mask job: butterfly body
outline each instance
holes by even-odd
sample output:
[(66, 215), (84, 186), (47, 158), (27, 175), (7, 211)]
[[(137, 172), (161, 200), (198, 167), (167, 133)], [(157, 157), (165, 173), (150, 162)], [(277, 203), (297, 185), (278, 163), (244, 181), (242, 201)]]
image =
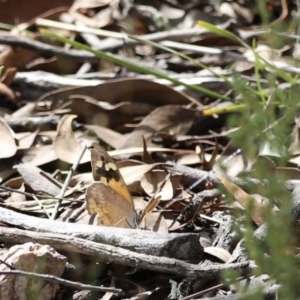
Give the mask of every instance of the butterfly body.
[(91, 148), (91, 160), (93, 176), (95, 182), (87, 189), (86, 196), (87, 209), (90, 215), (97, 214), (98, 216), (98, 224), (101, 225), (128, 228), (137, 228), (136, 214), (133, 201), (126, 185), (115, 163), (105, 150), (97, 144), (93, 144)]

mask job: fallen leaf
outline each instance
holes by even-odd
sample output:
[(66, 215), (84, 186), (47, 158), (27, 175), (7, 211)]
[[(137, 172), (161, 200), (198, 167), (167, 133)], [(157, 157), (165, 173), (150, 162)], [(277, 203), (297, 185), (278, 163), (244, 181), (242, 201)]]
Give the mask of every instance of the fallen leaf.
[(139, 79), (119, 79), (113, 80), (92, 87), (64, 88), (46, 94), (38, 100), (51, 100), (51, 109), (57, 108), (62, 98), (67, 100), (70, 95), (87, 95), (95, 99), (103, 100), (109, 103), (114, 104), (119, 103), (121, 98), (123, 102), (144, 103), (148, 103), (157, 106), (174, 104), (172, 105), (180, 105), (199, 104), (195, 99), (177, 91), (172, 88), (149, 80)]
[[(144, 190), (148, 195), (152, 197), (156, 193), (157, 189), (161, 186), (165, 179), (167, 175), (166, 171), (160, 170), (153, 170), (144, 174), (142, 178), (141, 179), (141, 185)], [(171, 178), (169, 178), (164, 185), (161, 190), (157, 195), (158, 198), (159, 196), (161, 201), (164, 201), (172, 199), (174, 195), (174, 191), (173, 186), (171, 180)]]
[(15, 155), (17, 150), (17, 147), (14, 136), (14, 132), (12, 130), (1, 117), (0, 119), (0, 158), (7, 158), (11, 157)]
[(269, 205), (269, 201), (263, 201), (267, 198), (252, 196), (247, 193), (235, 184), (229, 179), (225, 177), (221, 176), (218, 176), (220, 180), (230, 194), (249, 212), (254, 222), (259, 226), (261, 226), (265, 221), (265, 214)]
[(57, 155), (54, 149), (53, 145), (47, 145), (43, 146), (31, 148), (30, 148), (24, 151), (24, 154), (20, 162), (25, 163), (29, 163), (33, 165), (38, 166), (54, 161), (58, 159)]
[(33, 132), (24, 132), (16, 134), (16, 137), (18, 141), (18, 149), (26, 149), (30, 148), (33, 144), (35, 139), (37, 136), (39, 132), (39, 130), (37, 130)]
[[(61, 184), (54, 184), (55, 180), (53, 177), (53, 181), (50, 181), (50, 180), (41, 174), (46, 173), (39, 168), (33, 165), (26, 163), (28, 164), (21, 164), (14, 166), (23, 177), (24, 181), (35, 191), (40, 191), (48, 194), (53, 196), (57, 196), (60, 192), (61, 188), (60, 189)], [(50, 173), (48, 176), (51, 177)]]
[(231, 254), (226, 250), (222, 248), (216, 247), (205, 247), (204, 250), (204, 252), (213, 256), (216, 257), (222, 261), (226, 263), (229, 259), (231, 256)]
[[(54, 148), (57, 155), (59, 159), (68, 163), (72, 164), (78, 160), (81, 153), (83, 147), (76, 138), (72, 129), (72, 124), (73, 120), (78, 116), (74, 115), (64, 115), (61, 119), (57, 127), (57, 134), (53, 144), (54, 144)], [(87, 150), (81, 159), (80, 163), (84, 163), (90, 161), (90, 155)]]
[(138, 147), (143, 146), (142, 136), (144, 136), (148, 146), (156, 145), (150, 140), (156, 133), (165, 132), (170, 133), (175, 135), (179, 135), (186, 134), (196, 119), (200, 117), (200, 112), (196, 110), (186, 108), (179, 106), (171, 105), (163, 106), (156, 109), (143, 119), (143, 120), (133, 131), (128, 137), (126, 141), (120, 148), (122, 149), (134, 147)]
[(85, 128), (92, 131), (96, 134), (98, 138), (105, 142), (107, 144), (114, 148), (117, 148), (126, 141), (126, 137), (119, 133), (108, 128), (96, 125), (85, 125)]
[(120, 168), (120, 170), (121, 174), (124, 179), (125, 183), (128, 185), (136, 181), (139, 181), (144, 174), (145, 174), (157, 166), (161, 166), (163, 164), (161, 163), (155, 163), (153, 164), (147, 164), (131, 166)]

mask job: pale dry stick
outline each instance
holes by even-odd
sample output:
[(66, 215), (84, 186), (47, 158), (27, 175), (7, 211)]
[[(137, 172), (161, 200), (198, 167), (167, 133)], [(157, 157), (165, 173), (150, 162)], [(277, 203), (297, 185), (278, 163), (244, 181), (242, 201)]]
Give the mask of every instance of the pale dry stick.
[(45, 233), (22, 230), (15, 228), (0, 227), (0, 241), (24, 243), (29, 241), (34, 243), (47, 244), (57, 250), (61, 250), (71, 252), (92, 256), (104, 262), (110, 262), (127, 266), (161, 272), (175, 274), (195, 278), (209, 280), (214, 280), (220, 277), (222, 272), (226, 270), (235, 270), (244, 274), (252, 271), (254, 267), (248, 262), (202, 266), (195, 264), (185, 262), (174, 258), (170, 258), (163, 256), (157, 256), (140, 253), (111, 245), (93, 242), (82, 238), (72, 237), (60, 234)]
[[(70, 169), (66, 178), (63, 186), (60, 193), (57, 197), (57, 198), (62, 199), (68, 187), (73, 174), (77, 168), (88, 146), (84, 145), (80, 154), (77, 160)], [(59, 208), (62, 202), (62, 200), (58, 200), (51, 217), (51, 220), (55, 220), (57, 216)]]
[[(3, 186), (0, 186), (0, 189), (6, 190), (12, 192), (22, 194), (26, 196), (32, 197), (38, 204), (40, 207), (45, 213), (49, 219), (51, 218), (50, 214), (47, 211), (43, 205), (39, 200), (33, 193), (29, 193), (17, 190), (15, 190), (11, 188)], [(44, 197), (48, 199), (50, 197), (45, 196)], [(43, 197), (42, 195), (41, 197)]]
[(236, 60), (245, 61), (247, 60), (245, 56), (234, 52), (232, 51), (228, 51), (216, 48), (207, 47), (203, 46), (193, 45), (185, 43), (176, 42), (168, 40), (163, 40), (160, 44), (166, 47), (179, 50), (182, 51), (191, 51), (195, 53), (205, 54), (220, 55), (226, 55), (226, 56), (234, 58)]
[(88, 33), (96, 35), (102, 37), (111, 38), (122, 39), (126, 38), (126, 34), (121, 33), (117, 32), (93, 28), (86, 26), (82, 26), (65, 23), (46, 19), (41, 18), (37, 18), (35, 21), (36, 26), (48, 27), (76, 32), (81, 33)]
[(2, 275), (23, 276), (24, 276), (47, 281), (56, 282), (63, 285), (72, 287), (77, 289), (84, 290), (86, 289), (91, 291), (106, 292), (110, 292), (115, 294), (119, 294), (123, 292), (122, 291), (121, 289), (93, 286), (95, 285), (84, 284), (77, 282), (62, 279), (53, 275), (41, 274), (30, 272), (23, 271), (19, 270), (11, 270), (9, 271), (0, 271), (1, 276)]
[[(50, 199), (51, 200), (59, 200), (64, 201), (62, 200), (73, 202), (79, 202), (80, 200), (69, 198), (61, 198), (55, 197), (50, 195), (50, 196), (43, 195), (39, 195), (39, 197), (46, 200)], [(6, 190), (12, 192), (22, 194), (28, 197), (32, 197), (32, 199), (35, 195), (31, 193), (25, 192), (19, 190), (15, 190), (11, 188), (4, 186), (0, 186), (0, 189)]]
[[(33, 197), (33, 194), (31, 193), (25, 192), (18, 190), (13, 189), (5, 186), (0, 186), (0, 189), (6, 190), (8, 191), (17, 193), (22, 194), (29, 197)], [(50, 196), (50, 197), (48, 196), (40, 195), (40, 198), (51, 199), (55, 199), (59, 200), (59, 198), (54, 197)]]
[[(87, 26), (84, 28), (75, 25), (44, 19), (39, 18), (35, 21), (37, 26), (48, 27), (68, 30), (81, 33), (89, 33), (94, 34), (101, 37), (108, 38), (114, 38), (118, 39), (120, 43), (116, 44), (113, 48), (117, 46), (124, 46), (124, 41), (126, 38), (126, 45), (138, 45), (139, 42), (129, 39), (127, 34), (123, 33), (119, 33), (112, 31), (103, 30), (92, 28)], [(190, 38), (198, 36), (209, 31), (208, 30), (198, 27), (194, 28), (184, 29), (177, 30), (179, 29), (153, 33), (139, 36), (139, 37), (147, 40), (156, 41), (160, 41), (168, 39), (175, 40), (182, 40), (182, 38)], [(101, 50), (110, 50), (105, 48), (101, 47)]]
[[(199, 234), (191, 233), (184, 233), (160, 234), (152, 231), (138, 230), (100, 226), (92, 226), (84, 224), (76, 224), (50, 220), (42, 218), (32, 217), (0, 207), (0, 223), (13, 228), (21, 228), (35, 232), (43, 233), (47, 233), (52, 236), (57, 233), (58, 234), (67, 235), (71, 237), (76, 237), (91, 241), (98, 242), (124, 248), (129, 248), (134, 251), (157, 256), (173, 257), (181, 260), (197, 262), (202, 258), (203, 249), (199, 241)], [(0, 235), (0, 239), (5, 237)], [(21, 240), (14, 241), (20, 243)], [(51, 238), (49, 242), (51, 246)]]
[(33, 193), (32, 195), (33, 199), (39, 204), (40, 208), (44, 211), (48, 218), (49, 219), (52, 217), (50, 215), (45, 208), (39, 200)]
[(32, 40), (28, 38), (18, 37), (7, 35), (0, 34), (0, 44), (3, 44), (11, 46), (20, 47), (27, 49), (34, 50), (32, 51), (37, 51), (42, 54), (56, 56), (56, 55), (75, 60), (79, 62), (87, 62), (98, 63), (100, 60), (100, 58), (91, 53), (83, 50), (69, 49), (65, 49), (61, 47), (56, 46), (52, 46), (48, 44), (37, 41)]
[[(182, 50), (184, 49), (194, 51), (198, 53), (204, 53), (206, 47), (191, 45), (169, 41), (165, 41), (161, 43), (161, 44), (167, 47)], [(217, 48), (210, 48), (207, 52), (207, 53), (223, 55), (226, 54), (226, 55), (234, 58), (237, 60), (246, 61), (251, 63), (255, 63), (255, 58), (249, 57), (251, 58), (247, 58), (246, 56), (239, 54), (237, 54), (231, 51), (224, 51)], [(295, 67), (284, 62), (276, 61), (272, 60), (264, 59), (267, 63), (276, 68), (294, 73), (296, 74), (300, 74), (300, 68)]]

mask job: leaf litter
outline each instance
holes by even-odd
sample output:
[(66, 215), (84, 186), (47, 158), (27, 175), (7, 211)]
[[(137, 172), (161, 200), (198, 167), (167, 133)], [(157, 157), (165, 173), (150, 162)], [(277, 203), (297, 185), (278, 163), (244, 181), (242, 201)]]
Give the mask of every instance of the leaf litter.
[[(292, 83), (292, 74), (298, 74), (300, 69), (289, 63), (288, 51), (292, 48), (291, 38), (286, 45), (259, 45), (252, 50), (253, 41), (266, 43), (256, 26), (262, 26), (249, 2), (242, 7), (240, 1), (222, 2), (219, 6), (216, 1), (193, 2), (185, 1), (163, 1), (159, 3), (132, 1), (61, 1), (60, 5), (69, 7), (46, 12), (38, 5), (32, 5), (31, 15), (19, 12), (22, 23), (0, 33), (0, 64), (5, 67), (0, 79), (0, 162), (1, 200), (3, 236), (7, 225), (23, 232), (19, 260), (30, 247), (33, 257), (39, 257), (35, 250), (46, 245), (51, 257), (49, 264), (58, 265), (57, 271), (25, 269), (5, 257), (15, 249), (11, 245), (20, 244), (16, 236), (2, 240), (6, 253), (0, 258), (21, 271), (29, 271), (61, 277), (60, 284), (49, 285), (50, 293), (42, 299), (66, 297), (73, 299), (190, 299), (194, 298), (217, 299), (221, 296), (228, 297), (237, 291), (228, 283), (215, 287), (221, 280), (222, 271), (235, 270), (244, 278), (246, 273), (253, 274), (252, 261), (244, 257), (241, 239), (235, 227), (242, 220), (248, 220), (255, 229), (266, 223), (270, 209), (274, 218), (283, 204), (281, 199), (274, 203), (264, 195), (264, 184), (252, 176), (263, 165), (272, 178), (283, 181), (291, 192), (290, 179), (298, 180), (299, 174), (295, 161), (299, 156), (297, 141), (299, 128), (296, 119), (289, 133), (290, 160), (283, 164), (277, 164), (278, 156), (270, 150), (268, 155), (256, 155), (252, 158), (244, 157), (233, 143), (232, 131), (239, 132), (243, 128), (230, 126), (228, 120), (233, 115), (242, 116), (244, 104), (231, 82), (237, 76), (245, 89), (259, 84), (257, 94), (266, 92), (266, 73), (257, 74), (257, 53), (269, 73), (277, 69), (280, 78)], [(143, 214), (140, 229), (98, 228), (85, 208), (85, 190), (93, 183), (90, 164), (90, 151), (83, 148), (99, 142), (115, 160), (135, 203), (136, 214)], [(41, 34), (41, 28), (55, 29), (61, 36), (114, 55), (130, 65), (109, 62), (81, 49), (76, 49)], [(289, 6), (290, 14), (282, 13), (276, 20), (278, 4), (271, 2), (269, 7), (272, 20), (281, 23), (297, 9), (293, 5)], [(251, 192), (241, 176), (248, 173), (255, 187)], [(13, 299), (25, 291), (16, 289), (5, 299)], [(7, 23), (15, 24), (15, 14), (4, 16)], [(272, 279), (264, 285), (266, 294), (272, 290)], [(82, 251), (85, 242), (98, 252)], [(61, 274), (67, 260), (72, 270)], [(101, 233), (101, 238), (95, 238), (88, 228)], [(103, 254), (105, 249), (115, 254), (109, 259)], [(35, 225), (33, 216), (41, 219), (41, 225)], [(38, 293), (29, 283), (26, 287), (33, 293)], [(80, 283), (73, 289), (68, 281)], [(48, 222), (44, 231), (42, 224), (48, 217)], [(10, 222), (4, 218), (13, 212)], [(22, 223), (19, 213), (28, 219)], [(67, 246), (61, 246), (58, 240), (64, 240)], [(155, 71), (144, 75), (146, 68)], [(81, 229), (87, 234), (76, 235)], [(59, 231), (53, 229), (58, 223)], [(183, 55), (191, 57), (187, 61)]]

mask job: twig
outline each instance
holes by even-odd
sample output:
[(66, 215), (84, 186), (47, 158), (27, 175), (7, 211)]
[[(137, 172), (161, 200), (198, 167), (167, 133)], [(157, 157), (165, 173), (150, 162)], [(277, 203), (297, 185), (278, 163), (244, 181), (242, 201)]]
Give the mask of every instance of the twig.
[(80, 33), (88, 33), (96, 35), (102, 37), (107, 37), (119, 39), (124, 39), (126, 36), (126, 34), (116, 32), (93, 28), (85, 26), (84, 27), (82, 26), (65, 23), (46, 19), (40, 18), (39, 18), (35, 20), (35, 24), (38, 26), (55, 28), (60, 29), (67, 30)]
[[(34, 194), (18, 190), (13, 189), (5, 186), (0, 186), (0, 189), (6, 190), (12, 192), (22, 194), (28, 197), (34, 197)], [(49, 199), (65, 201), (70, 201), (79, 202), (78, 200), (74, 199), (61, 198), (50, 196), (43, 195), (39, 195), (39, 197), (47, 200)]]
[[(81, 62), (88, 62), (95, 63), (99, 62), (99, 58), (93, 54), (83, 50), (67, 49), (32, 40), (28, 38), (18, 37), (7, 35), (0, 35), (0, 44), (2, 44), (21, 47), (37, 51), (44, 55), (61, 56)], [(200, 28), (189, 29), (189, 30), (161, 32), (142, 36), (144, 39), (148, 39), (154, 41), (158, 41), (163, 40), (168, 37), (168, 39), (176, 39), (184, 37), (187, 38), (189, 35), (190, 37), (197, 36), (205, 32), (206, 31)], [(117, 41), (107, 43), (103, 43), (103, 45), (96, 50), (106, 51), (115, 49), (124, 46), (124, 40), (115, 40)], [(139, 45), (140, 43), (136, 41), (126, 38), (126, 45)]]
[[(128, 38), (127, 34), (104, 30), (92, 28), (86, 26), (83, 28), (79, 26), (45, 19), (38, 18), (36, 21), (36, 25), (44, 27), (48, 27), (68, 30), (81, 33), (90, 33), (101, 37), (108, 38), (114, 38), (118, 40), (112, 42), (106, 43), (103, 40), (103, 45), (97, 50), (110, 50), (118, 48), (124, 46), (124, 40), (126, 40), (126, 46), (130, 45), (131, 46), (138, 45), (141, 43)], [(202, 34), (207, 32), (207, 30), (199, 27), (195, 27), (197, 28), (179, 29), (159, 32), (138, 36), (142, 39), (145, 39), (151, 41), (162, 41), (167, 39), (172, 40), (180, 40), (190, 38), (197, 37)]]
[[(77, 168), (88, 146), (84, 145), (80, 154), (77, 160), (70, 169), (66, 178), (63, 186), (60, 193), (57, 197), (60, 199), (63, 198), (66, 191), (68, 187), (73, 174)], [(58, 200), (58, 201), (53, 211), (51, 218), (53, 220), (55, 220), (57, 216), (59, 208), (62, 202), (62, 200)]]
[(37, 202), (40, 207), (45, 213), (47, 216), (49, 220), (51, 217), (50, 215), (39, 200), (33, 193), (32, 195), (33, 199)]
[(120, 289), (104, 287), (100, 287), (92, 285), (84, 284), (63, 279), (60, 278), (53, 275), (40, 274), (36, 273), (28, 272), (17, 270), (11, 270), (9, 271), (0, 271), (1, 276), (2, 275), (8, 275), (32, 277), (37, 279), (50, 281), (53, 282), (57, 282), (60, 284), (82, 290), (87, 289), (87, 290), (105, 292), (110, 292), (115, 294), (119, 294), (123, 291)]
[(54, 46), (44, 43), (26, 38), (7, 35), (0, 35), (0, 44), (3, 44), (12, 46), (21, 47), (29, 49), (40, 52), (41, 54), (48, 55), (56, 56), (56, 55), (75, 60), (79, 62), (88, 62), (95, 63), (99, 62), (99, 58), (94, 55), (86, 51), (71, 49), (65, 49), (61, 47)]

